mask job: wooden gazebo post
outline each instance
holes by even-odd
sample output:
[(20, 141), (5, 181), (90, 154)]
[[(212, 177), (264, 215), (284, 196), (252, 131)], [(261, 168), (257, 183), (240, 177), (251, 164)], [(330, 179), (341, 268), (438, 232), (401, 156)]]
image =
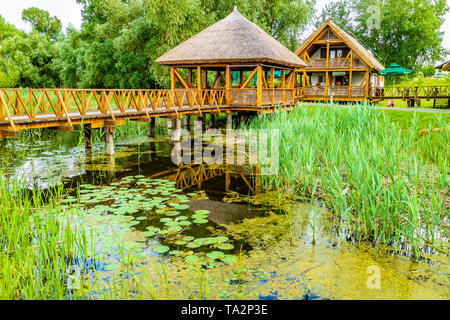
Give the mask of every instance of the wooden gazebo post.
[(230, 67), (228, 64), (226, 67), (225, 87), (226, 91), (225, 100), (226, 98), (226, 104), (229, 106), (231, 103), (230, 95), (231, 85), (231, 74)]
[(258, 64), (257, 69), (257, 86), (256, 103), (257, 107), (261, 107), (262, 105), (262, 84), (263, 70), (261, 64)]

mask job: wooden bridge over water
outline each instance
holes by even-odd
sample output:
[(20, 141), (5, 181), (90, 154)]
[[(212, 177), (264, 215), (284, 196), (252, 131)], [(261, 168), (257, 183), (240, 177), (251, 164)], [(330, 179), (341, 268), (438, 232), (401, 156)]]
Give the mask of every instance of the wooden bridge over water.
[[(53, 128), (72, 131), (75, 125), (83, 124), (91, 128), (96, 128), (120, 125), (124, 124), (126, 120), (133, 120), (150, 122), (157, 117), (180, 119), (184, 116), (196, 116), (201, 117), (205, 114), (214, 114), (251, 111), (259, 113), (269, 113), (279, 109), (291, 108), (299, 101), (309, 99), (305, 87), (295, 88), (261, 88), (261, 106), (257, 105), (257, 88), (190, 89), (144, 90), (133, 89), (129, 90), (113, 89), (0, 89), (0, 138), (13, 137), (17, 136), (20, 130), (40, 128)], [(368, 100), (399, 99), (407, 100), (420, 99), (450, 99), (450, 86), (429, 87), (401, 87), (372, 90)]]
[(78, 89), (0, 89), (0, 138), (17, 136), (19, 130), (41, 128), (54, 128), (71, 131), (75, 125), (83, 124), (93, 128), (121, 125), (127, 120), (135, 120), (149, 122), (156, 117), (163, 117), (180, 119), (185, 115), (192, 115), (201, 117), (206, 114), (232, 113), (242, 111), (253, 111), (263, 113), (270, 112), (281, 107), (291, 106), (298, 100), (302, 89), (263, 89), (262, 106), (256, 107), (256, 89), (230, 89), (228, 93), (230, 97), (229, 104), (225, 100), (226, 89), (212, 89), (136, 90), (106, 89), (102, 90)]

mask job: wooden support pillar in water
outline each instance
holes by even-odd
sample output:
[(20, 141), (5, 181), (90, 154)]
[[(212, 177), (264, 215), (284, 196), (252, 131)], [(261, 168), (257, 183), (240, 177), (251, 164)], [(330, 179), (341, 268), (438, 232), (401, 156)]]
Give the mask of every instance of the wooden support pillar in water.
[(209, 125), (210, 128), (214, 128), (215, 126), (215, 116), (214, 114), (210, 114), (210, 118)]
[(245, 112), (240, 112), (239, 115), (239, 119), (241, 126), (243, 123), (244, 125), (246, 121)]
[(84, 135), (85, 145), (86, 149), (91, 149), (92, 147), (92, 131), (91, 127), (87, 125), (83, 125), (83, 129)]
[(173, 127), (173, 120), (171, 118), (167, 118), (167, 127), (168, 129), (172, 129)]
[(190, 130), (190, 115), (185, 115), (184, 118), (184, 125), (187, 130)]
[(173, 133), (172, 132), (171, 141), (174, 142), (179, 142), (181, 139), (181, 119), (179, 118), (178, 117), (175, 121), (175, 129)]
[(230, 112), (231, 113), (227, 113), (226, 118), (226, 128), (228, 129), (232, 129), (233, 125), (232, 121), (233, 121), (232, 117), (232, 113)]
[(205, 119), (203, 115), (202, 116), (198, 116), (196, 121), (194, 123), (194, 129), (198, 130), (202, 130), (202, 132), (205, 128), (205, 121), (204, 121)]
[(147, 136), (150, 137), (154, 137), (155, 135), (155, 127), (156, 119), (157, 118), (154, 117), (150, 118), (150, 120), (148, 124), (148, 131)]
[(105, 139), (105, 145), (106, 149), (105, 151), (106, 155), (113, 155), (114, 153), (114, 137), (115, 127), (113, 126), (106, 126), (104, 127)]

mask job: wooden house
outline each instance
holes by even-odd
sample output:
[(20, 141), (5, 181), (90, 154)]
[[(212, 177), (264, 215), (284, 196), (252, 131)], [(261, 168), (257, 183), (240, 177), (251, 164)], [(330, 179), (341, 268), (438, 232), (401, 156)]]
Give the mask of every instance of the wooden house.
[(353, 37), (343, 30), (330, 20), (327, 20), (322, 26), (310, 35), (307, 39), (294, 53), (306, 62), (306, 68), (297, 71), (302, 75), (301, 79), (304, 89), (304, 99), (318, 101), (324, 100), (361, 101), (374, 100), (375, 92), (384, 88), (384, 78), (377, 73), (384, 68), (371, 53), (366, 49)]

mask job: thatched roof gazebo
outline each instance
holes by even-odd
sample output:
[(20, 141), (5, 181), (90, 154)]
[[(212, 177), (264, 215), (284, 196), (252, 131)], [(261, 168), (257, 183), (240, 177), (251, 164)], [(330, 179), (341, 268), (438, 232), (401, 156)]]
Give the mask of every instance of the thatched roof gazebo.
[[(210, 90), (224, 88), (226, 105), (256, 106), (267, 105), (268, 103), (283, 102), (285, 94), (280, 91), (294, 88), (295, 69), (302, 68), (306, 65), (300, 58), (256, 25), (240, 14), (236, 8), (230, 15), (207, 28), (169, 51), (156, 60), (158, 64), (171, 66), (171, 89), (177, 89), (177, 79), (179, 86), (184, 89), (193, 88), (203, 90)], [(281, 70), (281, 80), (279, 84), (275, 84), (274, 78), (275, 70)], [(188, 79), (184, 80), (178, 69), (183, 68), (188, 70)], [(239, 81), (232, 81), (232, 72), (239, 73)], [(208, 83), (208, 71), (215, 73), (214, 79)], [(192, 76), (196, 72), (196, 81), (193, 85)], [(257, 88), (248, 88), (253, 84)]]

